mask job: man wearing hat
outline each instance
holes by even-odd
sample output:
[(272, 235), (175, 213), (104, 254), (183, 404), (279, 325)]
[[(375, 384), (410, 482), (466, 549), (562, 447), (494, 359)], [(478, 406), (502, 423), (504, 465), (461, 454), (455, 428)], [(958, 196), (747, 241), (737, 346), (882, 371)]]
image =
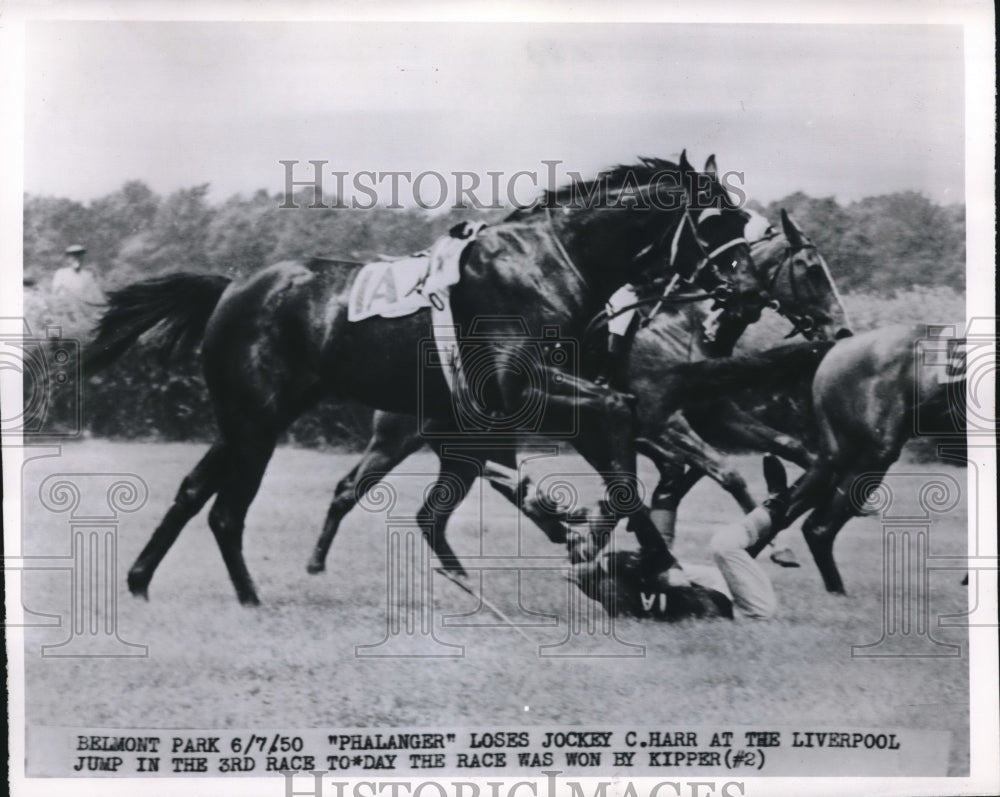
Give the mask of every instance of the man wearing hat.
[(94, 304), (101, 304), (104, 300), (104, 295), (98, 284), (95, 276), (92, 270), (83, 268), (83, 263), (86, 250), (83, 246), (76, 244), (68, 247), (65, 251), (65, 265), (56, 271), (53, 277), (52, 288), (53, 293), (71, 298), (81, 303)]

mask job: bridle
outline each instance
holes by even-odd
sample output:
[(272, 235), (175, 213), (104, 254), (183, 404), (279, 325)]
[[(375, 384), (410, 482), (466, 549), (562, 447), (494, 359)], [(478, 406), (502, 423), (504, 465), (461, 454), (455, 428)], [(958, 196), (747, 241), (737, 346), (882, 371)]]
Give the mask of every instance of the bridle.
[[(691, 234), (696, 244), (700, 259), (689, 277), (680, 277), (690, 284), (695, 283), (706, 268), (711, 266), (711, 275), (718, 285), (712, 292), (713, 297), (723, 301), (733, 294), (730, 280), (721, 273), (718, 258), (726, 252), (741, 245), (749, 246), (749, 241), (743, 236), (737, 236), (711, 250), (699, 235), (698, 228), (707, 218), (721, 215), (722, 210), (717, 208), (709, 208), (703, 211), (696, 222), (692, 216), (690, 208), (686, 206), (681, 221), (678, 225), (672, 240), (669, 267), (675, 276), (680, 276), (676, 268), (676, 259), (680, 245), (680, 241), (686, 227), (690, 228)], [(666, 292), (664, 298), (668, 297)]]
[(816, 327), (816, 320), (811, 315), (794, 310), (774, 296), (774, 289), (782, 272), (787, 271), (789, 287), (792, 295), (792, 306), (799, 306), (803, 291), (800, 286), (793, 263), (796, 254), (803, 251), (816, 251), (817, 247), (811, 243), (802, 243), (795, 245), (789, 243), (785, 248), (782, 256), (774, 270), (764, 282), (764, 290), (769, 299), (766, 305), (772, 308), (792, 323), (792, 329), (784, 338), (790, 338), (800, 333), (809, 340)]
[[(665, 303), (677, 304), (694, 302), (710, 298), (715, 299), (723, 308), (734, 293), (730, 280), (721, 274), (717, 259), (726, 252), (740, 245), (750, 246), (748, 240), (742, 236), (735, 237), (711, 250), (707, 246), (698, 233), (698, 226), (707, 218), (722, 214), (719, 208), (710, 208), (703, 212), (696, 223), (691, 215), (690, 208), (685, 206), (684, 215), (675, 232), (672, 240), (670, 265), (673, 275), (666, 285), (662, 294), (656, 299), (652, 310), (642, 320), (642, 326), (647, 326), (659, 312)], [(689, 226), (701, 258), (689, 277), (682, 277), (674, 266), (680, 242), (685, 226)], [(690, 285), (696, 283), (702, 271), (711, 265), (711, 274), (717, 284), (712, 290), (705, 289), (703, 294), (686, 294), (681, 298), (672, 295), (681, 280)], [(651, 303), (651, 299), (645, 299), (607, 316), (608, 320), (613, 317), (627, 311)]]
[[(734, 294), (731, 281), (720, 273), (718, 258), (725, 253), (741, 245), (749, 246), (749, 241), (744, 236), (737, 236), (710, 250), (698, 233), (698, 226), (705, 218), (720, 214), (721, 210), (714, 208), (706, 209), (696, 223), (689, 207), (685, 206), (683, 216), (673, 234), (668, 265), (673, 274), (665, 282), (662, 292), (642, 297), (609, 313), (606, 307), (599, 311), (584, 328), (584, 340), (594, 333), (599, 326), (622, 314), (652, 305), (652, 309), (642, 317), (641, 326), (646, 327), (666, 304), (674, 305), (695, 303), (714, 298), (720, 307), (724, 307)], [(674, 266), (680, 246), (680, 242), (686, 228), (690, 230), (699, 254), (700, 258), (690, 275), (685, 278)], [(685, 291), (678, 296), (677, 291), (681, 284), (688, 287), (696, 284), (701, 274), (710, 265), (713, 279), (717, 284), (713, 289), (701, 288), (700, 292)], [(633, 258), (633, 262), (643, 257), (653, 248), (652, 244), (639, 251)]]
[[(698, 233), (698, 227), (705, 219), (722, 213), (721, 209), (709, 208), (702, 212), (696, 223), (689, 207), (686, 203), (681, 219), (673, 233), (667, 269), (673, 274), (660, 300), (665, 302), (677, 284), (682, 281), (690, 285), (697, 282), (706, 268), (710, 267), (712, 279), (718, 284), (701, 298), (714, 298), (723, 304), (734, 294), (732, 282), (721, 273), (719, 259), (725, 252), (742, 245), (750, 246), (749, 241), (743, 236), (737, 236), (710, 250)], [(592, 292), (589, 282), (577, 266), (561, 241), (553, 219), (550, 207), (545, 204), (544, 208), (549, 234), (561, 258), (573, 273), (586, 291)], [(676, 267), (676, 262), (685, 229), (689, 229), (700, 258), (688, 277), (682, 276)], [(651, 243), (633, 256), (633, 263), (648, 254), (655, 247)], [(684, 301), (694, 301), (693, 297)]]

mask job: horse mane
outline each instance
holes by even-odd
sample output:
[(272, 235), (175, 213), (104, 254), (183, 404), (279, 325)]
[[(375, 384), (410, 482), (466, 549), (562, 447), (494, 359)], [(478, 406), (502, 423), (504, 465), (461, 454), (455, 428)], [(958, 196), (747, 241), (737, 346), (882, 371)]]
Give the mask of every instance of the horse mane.
[[(503, 221), (517, 221), (524, 220), (542, 211), (571, 205), (582, 196), (594, 196), (599, 200), (605, 198), (606, 193), (630, 187), (646, 186), (664, 174), (674, 174), (680, 183), (681, 166), (665, 159), (645, 156), (632, 164), (620, 164), (601, 171), (597, 176), (589, 180), (577, 180), (558, 188), (544, 190), (531, 205), (515, 209)], [(705, 184), (709, 191), (708, 202), (719, 200), (721, 207), (731, 209), (736, 207), (722, 185), (714, 178)]]

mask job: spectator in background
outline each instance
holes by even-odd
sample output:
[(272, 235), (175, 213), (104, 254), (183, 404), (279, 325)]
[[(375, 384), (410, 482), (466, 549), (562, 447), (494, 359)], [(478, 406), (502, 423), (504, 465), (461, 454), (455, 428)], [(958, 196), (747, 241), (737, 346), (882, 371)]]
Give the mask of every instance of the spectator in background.
[(84, 304), (102, 304), (104, 300), (104, 295), (92, 270), (84, 268), (83, 263), (86, 251), (84, 247), (78, 244), (69, 246), (65, 251), (65, 265), (54, 273), (52, 284), (52, 290), (55, 295), (63, 296)]

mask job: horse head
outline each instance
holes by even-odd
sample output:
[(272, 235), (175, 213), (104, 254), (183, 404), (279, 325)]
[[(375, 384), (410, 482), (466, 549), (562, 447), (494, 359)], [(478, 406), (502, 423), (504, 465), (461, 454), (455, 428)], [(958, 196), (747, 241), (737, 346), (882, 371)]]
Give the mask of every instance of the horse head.
[(807, 339), (834, 340), (852, 335), (848, 317), (825, 260), (812, 242), (796, 224), (783, 208), (781, 214), (782, 232), (773, 232), (753, 244), (752, 251), (762, 288), (773, 307), (794, 325), (789, 337), (801, 332)]
[(602, 172), (596, 179), (547, 192), (532, 207), (513, 212), (508, 221), (550, 223), (562, 248), (595, 297), (604, 300), (624, 284), (649, 282), (651, 278), (672, 279), (696, 286), (729, 304), (750, 293), (759, 293), (749, 245), (742, 230), (748, 218), (719, 181), (714, 169), (708, 173), (696, 171), (684, 152), (677, 163), (657, 158), (642, 158), (638, 163), (620, 166)]
[(679, 167), (688, 195), (689, 203), (673, 238), (670, 262), (674, 272), (713, 295), (727, 309), (737, 312), (747, 298), (759, 296), (759, 287), (750, 246), (744, 232), (749, 215), (743, 211), (719, 180), (714, 155), (710, 156), (703, 172), (699, 173), (688, 162), (686, 152), (682, 152)]

